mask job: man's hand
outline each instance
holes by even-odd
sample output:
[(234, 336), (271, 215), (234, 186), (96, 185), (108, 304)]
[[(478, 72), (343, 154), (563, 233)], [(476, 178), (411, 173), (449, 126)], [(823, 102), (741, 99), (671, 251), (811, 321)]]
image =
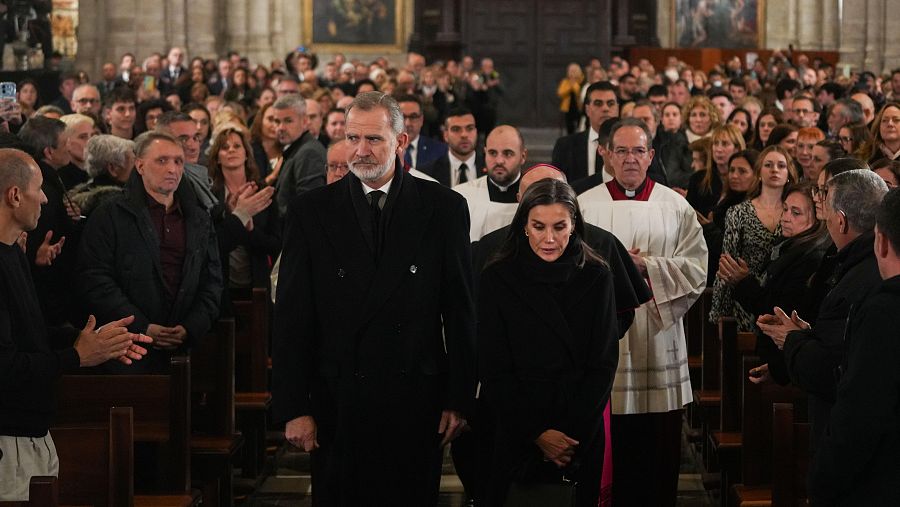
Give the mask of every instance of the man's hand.
[(713, 222), (714, 213), (711, 210), (706, 216), (697, 211), (696, 214), (698, 221), (701, 225), (707, 225)]
[(441, 419), (439, 424), (438, 433), (443, 435), (441, 442), (441, 447), (445, 446), (459, 436), (466, 424), (466, 420), (462, 417), (461, 413), (453, 410), (444, 410), (441, 415)]
[(640, 248), (633, 248), (628, 251), (632, 260), (642, 276), (647, 277), (648, 275), (647, 270), (646, 263), (644, 259), (640, 254)]
[(183, 326), (179, 325), (172, 327), (166, 327), (156, 324), (149, 324), (146, 334), (153, 338), (156, 348), (164, 350), (174, 350), (182, 345), (188, 333)]
[[(770, 337), (779, 349), (783, 349), (784, 344), (786, 337), (789, 332), (803, 329), (808, 329), (810, 326), (797, 316), (796, 311), (792, 312), (793, 316), (797, 318), (797, 323), (790, 317), (779, 307), (774, 307), (775, 314), (762, 315), (757, 320), (757, 325), (763, 333)], [(803, 324), (807, 327), (803, 327), (798, 322)]]
[(285, 437), (291, 444), (309, 453), (320, 446), (317, 440), (317, 426), (312, 416), (301, 416), (290, 421), (286, 424), (285, 431)]
[(146, 339), (129, 332), (126, 326), (133, 322), (134, 317), (130, 316), (107, 325), (95, 331), (96, 318), (91, 314), (85, 326), (77, 338), (74, 347), (80, 358), (80, 366), (87, 367), (99, 365), (109, 360), (124, 357), (128, 360), (127, 365), (134, 359), (140, 359), (146, 351), (141, 347), (134, 345), (135, 341), (147, 343)]
[(41, 245), (38, 248), (35, 259), (35, 265), (45, 267), (50, 266), (55, 259), (60, 253), (65, 242), (65, 236), (61, 237), (57, 243), (53, 244), (50, 243), (53, 233), (52, 229), (46, 233), (45, 238)]
[(84, 218), (81, 214), (81, 210), (79, 206), (73, 202), (68, 201), (65, 206), (67, 214), (72, 221), (78, 221)]
[(570, 462), (575, 452), (575, 447), (580, 443), (557, 430), (549, 429), (543, 432), (535, 441), (536, 445), (540, 448), (546, 460), (551, 461), (560, 468), (567, 466)]
[(769, 381), (769, 377), (770, 379), (768, 364), (766, 363), (754, 368), (750, 369), (748, 373), (748, 377), (751, 382), (755, 384), (761, 384)]

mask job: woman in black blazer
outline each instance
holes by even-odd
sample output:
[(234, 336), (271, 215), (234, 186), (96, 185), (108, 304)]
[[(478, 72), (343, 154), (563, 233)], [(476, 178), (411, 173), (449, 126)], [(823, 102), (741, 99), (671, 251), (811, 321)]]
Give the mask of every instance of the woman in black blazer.
[(213, 181), (212, 190), (220, 202), (210, 211), (216, 230), (225, 287), (222, 298), (222, 314), (231, 315), (230, 289), (246, 289), (260, 287), (269, 287), (271, 266), (281, 249), (281, 225), (276, 206), (273, 202), (274, 187), (267, 186), (259, 180), (259, 174), (253, 159), (247, 132), (243, 127), (236, 124), (219, 129), (212, 143), (209, 156), (209, 170)]
[(577, 505), (598, 506), (604, 451), (603, 410), (607, 404), (618, 360), (618, 339), (615, 301), (611, 274), (604, 260), (582, 241), (584, 226), (573, 189), (564, 182), (546, 179), (532, 185), (524, 195), (503, 246), (482, 274), (479, 305), (478, 340), (481, 393), (496, 420), (488, 505), (503, 505), (511, 484), (562, 483), (564, 479), (576, 482)]
[[(809, 280), (818, 268), (827, 249), (831, 244), (824, 222), (816, 219), (815, 205), (812, 199), (811, 186), (808, 182), (791, 187), (786, 191), (781, 220), (782, 238), (776, 242), (773, 248), (770, 261), (759, 279), (749, 274), (745, 267), (726, 254), (719, 263), (719, 276), (727, 283), (733, 286), (733, 299), (749, 312), (755, 315), (773, 314), (773, 307), (780, 306), (789, 316), (793, 310), (802, 311), (799, 305), (804, 299)], [(790, 381), (783, 353), (769, 337), (756, 328), (757, 341), (756, 350), (764, 364), (750, 371), (751, 380), (758, 383), (769, 377), (781, 385), (787, 385)]]

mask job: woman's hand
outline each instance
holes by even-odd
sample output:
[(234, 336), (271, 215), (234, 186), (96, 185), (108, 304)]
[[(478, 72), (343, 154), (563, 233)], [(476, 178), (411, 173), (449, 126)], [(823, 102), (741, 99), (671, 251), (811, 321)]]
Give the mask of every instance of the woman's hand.
[(742, 259), (735, 260), (730, 254), (726, 253), (720, 256), (719, 266), (717, 276), (726, 283), (733, 286), (737, 284), (749, 275), (749, 265)]
[(548, 429), (543, 432), (535, 441), (536, 445), (540, 448), (546, 460), (551, 461), (560, 468), (567, 466), (571, 461), (572, 457), (579, 442), (556, 430)]

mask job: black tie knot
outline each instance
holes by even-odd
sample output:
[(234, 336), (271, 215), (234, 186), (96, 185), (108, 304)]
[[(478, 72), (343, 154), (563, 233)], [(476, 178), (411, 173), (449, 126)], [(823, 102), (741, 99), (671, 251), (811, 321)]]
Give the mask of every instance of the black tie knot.
[(467, 170), (468, 168), (466, 163), (462, 163), (459, 167), (458, 172), (459, 170), (459, 177), (458, 181), (461, 185), (461, 183), (465, 183), (468, 181)]

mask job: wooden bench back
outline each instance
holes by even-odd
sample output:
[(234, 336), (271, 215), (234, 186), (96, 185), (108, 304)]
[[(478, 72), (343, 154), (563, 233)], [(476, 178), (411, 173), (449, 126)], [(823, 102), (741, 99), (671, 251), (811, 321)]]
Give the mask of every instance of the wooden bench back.
[(133, 416), (131, 407), (114, 407), (109, 410), (107, 426), (52, 427), (51, 432), (59, 458), (59, 498), (64, 505), (91, 505), (98, 507), (132, 506), (134, 502), (133, 479)]
[(191, 351), (191, 391), (192, 431), (207, 435), (224, 435), (231, 436), (235, 431), (234, 394), (235, 390), (235, 321), (229, 318), (217, 321), (212, 331), (195, 345)]
[(732, 317), (720, 318), (719, 325), (719, 335), (721, 347), (720, 365), (721, 375), (720, 379), (721, 397), (720, 427), (722, 431), (741, 431), (741, 423), (743, 399), (742, 387), (746, 372), (743, 368), (743, 358), (747, 355), (752, 355), (755, 347), (756, 337), (751, 333), (741, 333), (737, 331), (737, 323)]
[(802, 504), (807, 497), (807, 476), (810, 458), (809, 449), (809, 437), (810, 427), (808, 423), (799, 423), (795, 421), (794, 405), (787, 403), (774, 403), (773, 408), (773, 453), (772, 470), (773, 474), (772, 487), (772, 507), (796, 507)]
[[(742, 461), (743, 483), (747, 486), (753, 486), (770, 484), (772, 476), (772, 424), (773, 404), (778, 403), (804, 404), (806, 394), (793, 386), (781, 386), (772, 382), (757, 384), (751, 383), (746, 375), (743, 386), (744, 393), (743, 406), (742, 439), (743, 444)], [(760, 364), (758, 358), (747, 356), (744, 360), (744, 372)]]
[(191, 371), (190, 357), (176, 356), (171, 359), (170, 375), (64, 375), (59, 383), (59, 407), (55, 425), (72, 428), (98, 426), (106, 423), (110, 408), (118, 406), (132, 406), (133, 413), (134, 441), (140, 443), (152, 443), (160, 445), (161, 461), (158, 471), (161, 489), (172, 494), (190, 491)]
[(248, 295), (246, 290), (239, 293), (233, 293), (233, 303), (235, 326), (235, 387), (237, 392), (268, 392), (268, 371), (270, 316), (270, 301), (267, 289), (263, 288), (254, 288)]
[(58, 478), (50, 476), (33, 476), (30, 481), (28, 501), (0, 501), (0, 507), (59, 507), (59, 495)]

